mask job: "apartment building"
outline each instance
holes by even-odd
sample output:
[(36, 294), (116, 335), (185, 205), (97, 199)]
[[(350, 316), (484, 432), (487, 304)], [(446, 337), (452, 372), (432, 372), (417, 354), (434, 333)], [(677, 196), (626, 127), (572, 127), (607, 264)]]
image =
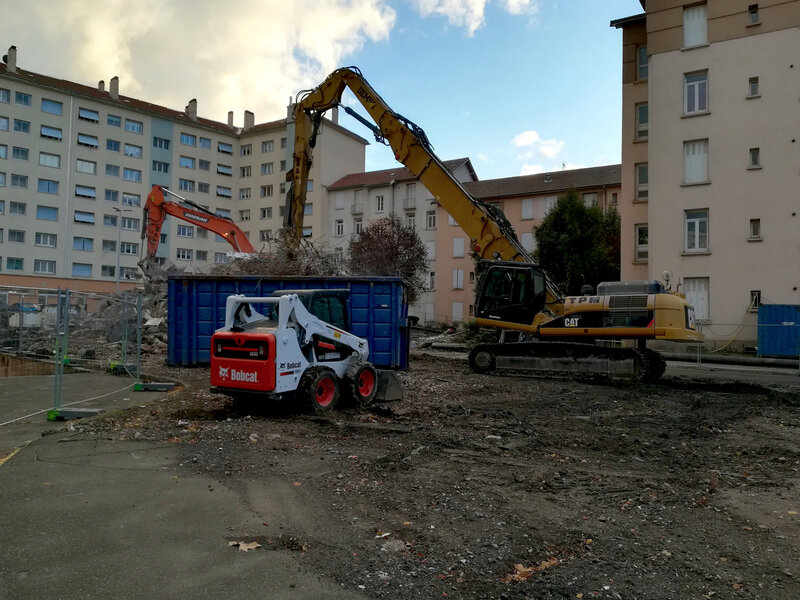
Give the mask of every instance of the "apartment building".
[[(555, 205), (558, 196), (570, 190), (575, 190), (587, 205), (598, 205), (605, 209), (617, 205), (620, 192), (620, 165), (605, 166), (497, 179), (468, 182), (464, 185), (475, 198), (498, 206), (514, 228), (523, 246), (531, 253), (535, 250), (534, 230)], [(438, 229), (436, 238), (437, 254), (437, 275), (435, 279), (435, 297), (434, 322), (456, 323), (474, 317), (475, 279), (475, 262), (471, 255), (470, 239), (440, 205), (436, 219), (444, 225)]]
[(800, 88), (800, 1), (709, 0), (705, 2), (682, 2), (678, 0), (641, 0), (644, 13), (611, 22), (623, 32), (623, 65), (622, 190), (619, 206), (622, 223), (622, 275), (624, 279), (666, 279), (694, 304), (709, 346), (719, 346), (732, 340), (735, 348), (757, 344), (757, 307), (759, 303), (800, 304), (800, 207), (796, 190), (799, 182), (800, 146), (796, 129)]
[[(12, 46), (0, 67), (0, 285), (39, 288), (67, 287), (82, 291), (110, 291), (117, 285), (133, 287), (143, 249), (140, 235), (143, 205), (152, 185), (162, 185), (218, 214), (230, 218), (245, 231), (257, 249), (282, 226), (286, 170), (290, 167), (294, 124), (288, 119), (256, 124), (253, 112), (245, 111), (243, 127), (234, 127), (232, 111), (225, 124), (198, 116), (197, 100), (191, 100), (181, 112), (122, 95), (118, 77), (91, 87), (23, 70), (17, 66), (17, 50)], [(325, 121), (325, 133), (320, 137), (310, 175), (305, 235), (313, 239), (328, 226), (325, 222), (326, 186), (347, 173), (364, 170), (366, 140), (331, 121)], [(168, 217), (162, 232), (158, 255), (193, 273), (225, 260), (231, 248), (224, 240), (192, 224)]]
[[(422, 322), (440, 321), (436, 316), (437, 233), (440, 229), (442, 212), (433, 196), (408, 169), (398, 164), (396, 168), (367, 172), (354, 172), (336, 181), (328, 187), (327, 222), (331, 225), (326, 237), (320, 237), (337, 253), (344, 254), (351, 239), (359, 234), (371, 221), (396, 214), (405, 225), (417, 229), (421, 239), (426, 246), (428, 259), (428, 288), (414, 305), (409, 308), (409, 314)], [(460, 182), (474, 182), (478, 178), (469, 158), (442, 161)]]

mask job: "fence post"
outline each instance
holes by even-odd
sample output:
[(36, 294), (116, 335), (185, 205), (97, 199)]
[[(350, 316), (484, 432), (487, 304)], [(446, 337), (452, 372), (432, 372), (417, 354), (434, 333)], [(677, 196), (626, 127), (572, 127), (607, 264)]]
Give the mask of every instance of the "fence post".
[(137, 325), (136, 348), (136, 383), (141, 385), (141, 356), (142, 334), (142, 294), (138, 294), (136, 303), (137, 313)]

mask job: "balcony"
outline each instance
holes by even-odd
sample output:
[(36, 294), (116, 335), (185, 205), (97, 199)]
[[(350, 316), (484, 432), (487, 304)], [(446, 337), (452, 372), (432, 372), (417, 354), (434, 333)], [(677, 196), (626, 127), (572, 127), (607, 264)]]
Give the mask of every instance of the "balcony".
[(403, 208), (406, 210), (411, 210), (415, 209), (416, 205), (416, 199), (412, 197), (413, 198), (405, 198), (403, 201)]
[(362, 214), (363, 214), (363, 210), (364, 208), (362, 203), (355, 203), (351, 205), (351, 214), (355, 215)]

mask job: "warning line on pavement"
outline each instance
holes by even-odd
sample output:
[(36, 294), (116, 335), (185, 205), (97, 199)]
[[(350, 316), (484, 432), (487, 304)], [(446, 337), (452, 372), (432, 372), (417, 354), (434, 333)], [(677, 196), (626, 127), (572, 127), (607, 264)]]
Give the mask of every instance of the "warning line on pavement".
[(9, 451), (4, 454), (0, 455), (0, 467), (1, 467), (12, 458), (19, 452), (24, 448), (32, 442), (27, 440), (23, 445), (13, 449)]

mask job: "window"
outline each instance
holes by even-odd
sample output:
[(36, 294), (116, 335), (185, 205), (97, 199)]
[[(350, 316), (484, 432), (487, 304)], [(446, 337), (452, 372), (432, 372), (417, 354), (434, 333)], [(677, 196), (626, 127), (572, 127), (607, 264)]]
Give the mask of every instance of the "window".
[(281, 139), (280, 137), (280, 148), (285, 150), (287, 142), (287, 138), (286, 137), (282, 137)]
[(56, 234), (37, 232), (35, 234), (35, 245), (43, 247), (57, 247), (57, 238)]
[(239, 198), (243, 200), (251, 198), (251, 188), (241, 188), (239, 192)]
[(40, 137), (60, 141), (63, 139), (62, 129), (43, 125), (40, 128)]
[(457, 290), (464, 290), (464, 271), (460, 269), (452, 270), (452, 276), (453, 282), (452, 289)]
[(123, 205), (130, 206), (139, 207), (141, 203), (141, 197), (139, 194), (123, 193), (122, 196), (122, 200), (121, 204)]
[(533, 208), (534, 202), (533, 198), (523, 198), (521, 202), (521, 220), (530, 220), (534, 218), (534, 210)]
[(338, 219), (334, 221), (334, 230), (333, 234), (337, 237), (342, 237), (344, 234), (344, 219)]
[(0, 144), (0, 159), (7, 159), (8, 157), (8, 146), (5, 144)]
[(270, 183), (270, 185), (264, 185), (260, 186), (260, 195), (262, 198), (265, 197), (272, 197), (273, 195), (273, 187)]
[(248, 156), (252, 154), (252, 145), (250, 144), (240, 145), (240, 156)]
[(140, 227), (140, 222), (138, 218), (122, 217), (121, 220), (121, 229), (138, 231)]
[(181, 156), (179, 158), (179, 166), (184, 168), (195, 169), (195, 160), (193, 157)]
[(141, 134), (143, 133), (143, 123), (141, 122), (130, 119), (125, 119), (125, 130), (129, 132)]
[(437, 224), (436, 215), (436, 210), (426, 211), (426, 228), (429, 230), (436, 229)]
[(82, 251), (93, 251), (93, 238), (81, 237), (77, 236), (73, 238), (73, 250)]
[(5, 201), (1, 200), (0, 201), (0, 214), (4, 214), (5, 210)]
[(200, 136), (198, 145), (202, 148), (209, 149), (211, 148), (211, 139), (209, 138), (201, 137)]
[(106, 147), (107, 151), (120, 152), (121, 148), (121, 142), (117, 140), (107, 139)]
[(165, 173), (165, 174), (169, 173), (169, 163), (166, 162), (153, 160), (152, 163), (152, 170), (155, 172)]
[(120, 177), (120, 168), (118, 165), (106, 164), (105, 172), (106, 176), (113, 177)]
[(272, 236), (272, 230), (268, 229), (266, 230), (260, 230), (259, 233), (259, 241), (264, 242), (266, 242), (270, 240)]
[(750, 290), (750, 301), (749, 310), (753, 311), (757, 311), (757, 310), (761, 303), (761, 290)]
[(648, 105), (646, 102), (641, 104), (637, 104), (635, 108), (635, 139), (640, 140), (647, 139), (649, 128), (649, 120)]
[[(110, 215), (106, 214), (103, 218), (103, 225), (108, 227), (112, 227), (117, 228), (117, 215)], [(105, 245), (104, 246), (104, 250), (106, 250)]]
[(101, 276), (106, 277), (115, 277), (115, 273), (116, 271), (114, 265), (101, 265)]
[(384, 196), (380, 195), (378, 195), (375, 199), (375, 212), (378, 213), (382, 213), (384, 210)]
[(77, 277), (92, 277), (92, 265), (83, 263), (72, 263), (72, 276)]
[(142, 151), (142, 147), (135, 145), (126, 143), (124, 146), (124, 154), (131, 157), (138, 158), (142, 158), (143, 153)]
[(141, 182), (141, 171), (135, 169), (123, 168), (123, 179), (127, 181), (137, 182)]
[(753, 4), (748, 6), (748, 25), (755, 25), (759, 24), (759, 17), (758, 4)]
[(214, 255), (214, 263), (217, 264), (223, 264), (228, 262), (228, 259), (226, 253), (220, 252), (215, 252)]
[(751, 77), (748, 81), (748, 98), (760, 97), (759, 86), (759, 77)]
[(120, 267), (120, 275), (121, 279), (133, 280), (139, 278), (138, 268), (134, 267)]
[(271, 219), (272, 217), (272, 207), (262, 207), (260, 210), (260, 218), (263, 219)]
[(463, 237), (458, 237), (453, 239), (453, 258), (463, 258), (465, 255), (465, 241)]
[(281, 160), (279, 164), (279, 167), (281, 172), (285, 172), (287, 168), (286, 164), (287, 166), (286, 160)]
[(232, 167), (228, 165), (218, 164), (217, 165), (217, 173), (223, 175), (228, 176), (232, 176)]
[(685, 211), (685, 242), (684, 249), (686, 253), (701, 252), (707, 252), (709, 248), (708, 239), (709, 220), (707, 208), (700, 210), (689, 210)]
[(170, 142), (169, 139), (153, 136), (153, 147), (165, 150), (169, 150)]
[(218, 142), (218, 152), (226, 154), (233, 154), (233, 148), (232, 144), (227, 143), (223, 142)]
[(196, 250), (195, 255), (195, 259), (198, 261), (207, 261), (207, 251), (203, 250)]
[(638, 46), (636, 49), (636, 77), (640, 80), (648, 78), (648, 59), (647, 46)]
[(313, 215), (313, 203), (306, 203), (303, 207), (303, 212), (304, 216), (308, 216)]
[(79, 107), (78, 113), (78, 117), (80, 120), (84, 120), (96, 123), (99, 123), (99, 113), (95, 110), (83, 108)]
[(760, 148), (749, 148), (749, 169), (757, 169), (761, 168), (760, 159)]
[(183, 248), (177, 248), (176, 253), (176, 258), (180, 260), (192, 260), (192, 250)]
[(58, 221), (58, 208), (49, 206), (37, 205), (36, 212), (36, 218), (40, 220), (53, 221)]
[(191, 180), (179, 179), (179, 189), (183, 191), (194, 192), (195, 186), (195, 182)]
[(246, 177), (250, 177), (252, 169), (251, 166), (243, 166), (245, 167), (240, 167), (240, 177), (244, 178)]
[(754, 240), (761, 239), (761, 234), (760, 219), (750, 219), (749, 226), (749, 239)]
[(273, 164), (274, 163), (271, 162), (267, 163), (262, 163), (261, 166), (261, 175), (268, 175), (273, 173)]
[(120, 254), (133, 255), (139, 255), (139, 243), (124, 242), (120, 242)]
[(597, 206), (598, 196), (599, 195), (595, 192), (591, 193), (584, 193), (582, 196), (584, 206), (588, 208), (590, 207)]
[(684, 114), (688, 115), (691, 114), (703, 113), (708, 111), (708, 71), (684, 74)]
[(77, 211), (77, 209), (74, 213), (74, 221), (78, 223), (93, 224), (95, 223), (95, 216), (93, 212)]
[(535, 251), (535, 240), (533, 232), (523, 232), (520, 237), (520, 241), (525, 249), (527, 251), (531, 253)]
[(222, 186), (216, 186), (216, 195), (220, 197), (232, 198), (232, 193), (231, 188)]
[(705, 3), (683, 8), (683, 47), (689, 47), (706, 44), (707, 42), (707, 8)]
[(23, 258), (17, 258), (7, 257), (6, 262), (6, 270), (13, 271), (23, 271)]
[(696, 140), (698, 141), (684, 142), (684, 183), (687, 184), (708, 182), (708, 140)]
[(9, 129), (9, 119), (6, 117), (0, 117), (0, 130), (8, 131)]
[(210, 169), (210, 161), (201, 159), (199, 159), (198, 163), (198, 167), (200, 170), (204, 170), (209, 171)]
[(11, 177), (11, 186), (21, 188), (27, 188), (28, 182), (28, 177), (24, 175), (12, 174)]
[(55, 274), (55, 269), (56, 265), (55, 261), (47, 260), (34, 260), (34, 273), (39, 274)]
[(194, 238), (194, 227), (186, 225), (177, 225), (177, 237)]
[(63, 104), (60, 102), (43, 98), (41, 102), (41, 108), (42, 112), (57, 115), (63, 115)]
[(283, 195), (286, 193), (286, 183), (284, 182), (279, 185), (279, 192), (282, 196)]
[(190, 134), (184, 133), (180, 133), (180, 143), (184, 145), (195, 147), (196, 145), (196, 136)]
[(105, 195), (105, 200), (108, 201), (113, 202), (117, 202), (119, 197), (119, 192), (116, 190), (106, 189), (104, 193)]
[(79, 185), (75, 185), (75, 196), (93, 199), (96, 199), (96, 190), (94, 187)]
[(697, 322), (709, 322), (710, 318), (709, 289), (709, 278), (705, 277), (691, 278), (684, 278), (683, 291), (687, 300), (695, 308), (695, 317)]
[(18, 119), (14, 119), (14, 131), (24, 133), (30, 133), (30, 122)]
[(635, 244), (634, 261), (639, 262), (643, 262), (648, 260), (648, 224), (637, 224), (635, 227)]
[(32, 102), (32, 98), (30, 94), (25, 93), (21, 92), (15, 92), (15, 103), (20, 105), (27, 106), (31, 106)]
[(305, 238), (309, 238), (313, 236), (313, 230), (311, 226), (304, 226), (302, 230), (302, 236)]
[(79, 133), (77, 138), (78, 144), (84, 146), (92, 148), (98, 148), (98, 140), (97, 136)]
[(649, 168), (648, 163), (640, 163), (635, 165), (635, 186), (636, 184), (635, 200), (640, 201), (647, 201), (649, 193)]
[(54, 168), (60, 168), (60, 155), (40, 152), (39, 157), (39, 165)]
[(22, 202), (14, 201), (9, 201), (9, 214), (13, 214), (24, 215), (26, 214), (26, 203)]
[(354, 235), (359, 235), (363, 230), (363, 222), (362, 218), (354, 218), (353, 223), (353, 231)]
[(27, 148), (13, 146), (12, 149), (12, 158), (14, 159), (27, 161), (29, 158), (29, 149)]
[(405, 226), (406, 228), (411, 229), (415, 229), (416, 227), (416, 217), (415, 213), (411, 212), (406, 215)]
[(201, 182), (199, 182), (198, 185), (198, 192), (207, 194), (210, 193), (210, 184)]
[(239, 220), (242, 221), (249, 221), (250, 219), (250, 212), (249, 208), (244, 210), (240, 210), (239, 213)]
[(274, 149), (274, 140), (266, 140), (268, 141), (263, 141), (261, 145), (261, 149), (262, 153), (268, 152), (272, 152)]
[(90, 161), (79, 159), (77, 159), (76, 168), (77, 172), (94, 175), (96, 175), (97, 163), (94, 161)]
[(39, 179), (37, 186), (37, 191), (41, 193), (58, 194), (59, 182), (57, 181), (43, 179)]
[(231, 212), (229, 209), (217, 208), (215, 212), (216, 215), (224, 218), (231, 219)]
[(2, 88), (0, 88), (0, 102), (5, 103), (9, 103), (10, 101), (10, 90)]
[(435, 286), (436, 282), (435, 272), (431, 271), (429, 274), (428, 279), (428, 290), (435, 290)]
[(0, 172), (0, 187), (5, 187), (6, 183), (6, 174)]
[(107, 117), (107, 123), (109, 126), (116, 127), (121, 127), (121, 117), (116, 115), (108, 114)]
[(14, 242), (25, 243), (25, 231), (21, 230), (8, 229), (8, 242)]

